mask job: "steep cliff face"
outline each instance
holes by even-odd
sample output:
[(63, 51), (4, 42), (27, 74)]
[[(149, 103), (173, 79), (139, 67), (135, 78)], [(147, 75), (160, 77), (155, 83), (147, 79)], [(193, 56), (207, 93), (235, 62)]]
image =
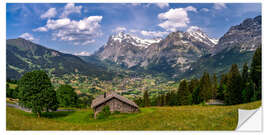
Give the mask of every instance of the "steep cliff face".
[(239, 51), (239, 52), (252, 51), (256, 50), (257, 47), (261, 45), (261, 16), (257, 16), (257, 17), (244, 20), (240, 25), (232, 26), (229, 30), (224, 36), (220, 38), (218, 45), (215, 47), (213, 55), (215, 55), (221, 52), (222, 51), (228, 51), (232, 49), (235, 49)]
[(106, 45), (99, 50), (99, 51), (95, 53), (101, 60), (109, 60), (118, 64), (124, 65), (125, 66), (129, 68), (135, 66), (139, 64), (143, 61), (143, 57), (146, 48), (147, 48), (152, 44), (160, 42), (161, 39), (143, 39), (121, 32), (119, 33), (111, 36), (108, 41)]
[(164, 40), (158, 39), (142, 39), (122, 32), (111, 36), (108, 41), (106, 45), (99, 50), (96, 54), (101, 60), (109, 60), (114, 62), (118, 64), (124, 65), (129, 68), (135, 66), (152, 69), (157, 67), (160, 68), (160, 64), (162, 65), (166, 64), (166, 68), (163, 66), (164, 70), (168, 68), (177, 68), (177, 70), (183, 71), (188, 68), (188, 63), (193, 62), (204, 54), (208, 54), (210, 49), (214, 47), (216, 44), (215, 40), (211, 39), (204, 33), (198, 29), (194, 29), (187, 32), (179, 32), (181, 31), (170, 33)]
[(208, 36), (202, 32), (198, 30), (190, 32), (179, 32), (181, 31), (171, 33), (163, 40), (160, 43), (151, 45), (146, 51), (145, 59), (141, 66), (146, 67), (149, 69), (159, 71), (164, 71), (169, 74), (172, 75), (178, 72), (183, 72), (190, 68), (190, 64), (197, 61), (200, 57), (206, 54), (208, 54), (210, 49), (215, 46), (215, 42), (212, 42)]

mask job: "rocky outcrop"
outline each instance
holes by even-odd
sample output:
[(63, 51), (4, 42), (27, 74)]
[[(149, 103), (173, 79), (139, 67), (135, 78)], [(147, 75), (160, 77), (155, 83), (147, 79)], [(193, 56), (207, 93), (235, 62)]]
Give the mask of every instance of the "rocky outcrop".
[(101, 60), (109, 60), (114, 62), (125, 66), (129, 68), (136, 66), (147, 68), (151, 68), (156, 66), (154, 65), (165, 64), (171, 68), (176, 68), (182, 71), (188, 68), (189, 63), (193, 62), (204, 54), (208, 54), (210, 49), (214, 47), (216, 43), (213, 39), (209, 38), (205, 33), (198, 29), (186, 32), (179, 32), (181, 31), (170, 33), (164, 40), (158, 39), (143, 39), (121, 32), (117, 34), (110, 37), (106, 45), (99, 50), (99, 51), (95, 53)]
[(220, 38), (218, 45), (214, 48), (214, 52), (213, 55), (215, 55), (223, 51), (228, 51), (232, 49), (236, 49), (240, 52), (247, 51), (252, 51), (256, 50), (257, 47), (261, 45), (261, 16), (257, 16), (257, 17), (244, 20), (240, 25), (232, 26), (229, 30), (224, 36)]

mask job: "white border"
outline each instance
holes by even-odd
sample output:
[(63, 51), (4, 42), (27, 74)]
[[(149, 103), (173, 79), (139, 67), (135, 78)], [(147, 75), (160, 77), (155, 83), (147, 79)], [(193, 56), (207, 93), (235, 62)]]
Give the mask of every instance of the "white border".
[(6, 122), (6, 115), (5, 117), (6, 111), (6, 97), (6, 87), (5, 83), (6, 77), (6, 7), (4, 3), (5, 2), (1, 0), (0, 3), (0, 40), (0, 46), (1, 44), (0, 53), (0, 91), (1, 89), (0, 98), (0, 109), (1, 107), (0, 116), (0, 133), (1, 135), (5, 132), (6, 126), (5, 128)]
[[(0, 52), (0, 92), (1, 90), (0, 99), (0, 109), (1, 107), (0, 116), (0, 135), (6, 134), (9, 135), (18, 135), (16, 134), (25, 135), (39, 134), (44, 135), (76, 135), (99, 134), (117, 135), (128, 134), (141, 134), (145, 135), (156, 134), (171, 134), (176, 135), (181, 134), (192, 135), (196, 134), (205, 135), (213, 134), (214, 135), (233, 134), (237, 135), (252, 134), (270, 134), (270, 128), (266, 128), (270, 125), (269, 121), (270, 121), (269, 103), (270, 103), (268, 96), (270, 96), (269, 78), (270, 72), (270, 55), (270, 22), (269, 18), (270, 8), (269, 0), (166, 0), (128, 0), (96, 0), (0, 0), (0, 18), (1, 22), (0, 27), (0, 41), (1, 45)], [(134, 132), (122, 131), (6, 131), (6, 107), (5, 92), (6, 70), (6, 3), (158, 3), (156, 2), (181, 3), (229, 3), (262, 3), (262, 28), (263, 36), (262, 34), (263, 52), (263, 74), (262, 78), (263, 82), (263, 132), (246, 132), (224, 131), (221, 132), (217, 131), (155, 131), (138, 131)]]

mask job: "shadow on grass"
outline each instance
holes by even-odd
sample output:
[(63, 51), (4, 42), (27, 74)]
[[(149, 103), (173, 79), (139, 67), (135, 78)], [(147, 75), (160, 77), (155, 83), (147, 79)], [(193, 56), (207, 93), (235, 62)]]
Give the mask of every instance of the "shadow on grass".
[(71, 115), (76, 111), (59, 111), (57, 112), (44, 112), (42, 113), (42, 117), (48, 118), (52, 118), (50, 119), (55, 118), (65, 117), (69, 115)]

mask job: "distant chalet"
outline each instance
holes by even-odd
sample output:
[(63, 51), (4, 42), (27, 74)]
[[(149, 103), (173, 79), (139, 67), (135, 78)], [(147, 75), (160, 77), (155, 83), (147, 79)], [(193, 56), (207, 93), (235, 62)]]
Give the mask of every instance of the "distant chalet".
[(99, 96), (95, 99), (92, 102), (91, 108), (93, 108), (94, 112), (94, 116), (96, 119), (96, 115), (105, 107), (103, 106), (108, 106), (110, 107), (110, 111), (113, 112), (118, 111), (122, 113), (129, 113), (138, 112), (139, 110), (139, 108), (137, 104), (130, 100), (122, 96), (121, 96), (114, 92), (107, 92), (109, 93), (104, 93), (104, 95), (101, 95)]

